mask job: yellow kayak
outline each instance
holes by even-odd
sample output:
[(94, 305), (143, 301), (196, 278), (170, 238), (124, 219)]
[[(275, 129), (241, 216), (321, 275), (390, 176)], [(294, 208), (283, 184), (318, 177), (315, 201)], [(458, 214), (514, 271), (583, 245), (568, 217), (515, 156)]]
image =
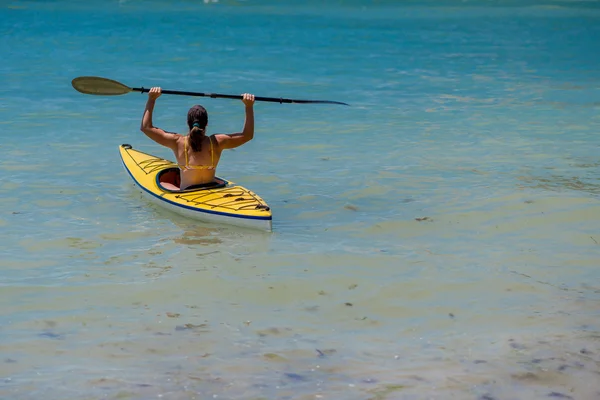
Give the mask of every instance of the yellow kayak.
[(216, 178), (216, 183), (208, 187), (191, 189), (180, 191), (173, 183), (174, 177), (179, 175), (179, 169), (176, 163), (134, 149), (128, 144), (122, 144), (120, 148), (120, 154), (125, 169), (145, 196), (155, 203), (178, 214), (201, 221), (225, 224), (271, 231), (272, 227), (272, 214), (270, 208), (263, 199), (251, 191), (230, 181), (226, 181), (220, 178)]

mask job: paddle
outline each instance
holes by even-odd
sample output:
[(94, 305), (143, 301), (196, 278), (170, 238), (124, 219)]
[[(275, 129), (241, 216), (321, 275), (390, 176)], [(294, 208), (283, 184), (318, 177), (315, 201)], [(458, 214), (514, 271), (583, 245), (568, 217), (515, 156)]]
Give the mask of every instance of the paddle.
[[(119, 82), (105, 78), (89, 76), (78, 77), (72, 80), (72, 86), (78, 91), (85, 94), (100, 95), (120, 95), (129, 93), (133, 91), (143, 93), (149, 92), (149, 89), (143, 88), (131, 88)], [(350, 105), (339, 101), (320, 100), (304, 100), (264, 97), (255, 96), (255, 100), (259, 101), (285, 103), (316, 103), (331, 104)], [(215, 98), (242, 99), (242, 95), (232, 95), (212, 93), (191, 92), (185, 91), (162, 90), (162, 94), (167, 94), (191, 96), (197, 96)]]

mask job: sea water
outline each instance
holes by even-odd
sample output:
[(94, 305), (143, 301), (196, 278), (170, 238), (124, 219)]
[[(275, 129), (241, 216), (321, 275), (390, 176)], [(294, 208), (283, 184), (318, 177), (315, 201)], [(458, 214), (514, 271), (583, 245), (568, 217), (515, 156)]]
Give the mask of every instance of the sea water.
[[(600, 3), (596, 1), (258, 1), (33, 1), (5, 0), (0, 5), (0, 267), (0, 398), (7, 399), (276, 399), (600, 399), (600, 136)], [(255, 191), (273, 207), (273, 233), (192, 222), (151, 205), (143, 198), (121, 166), (117, 147), (123, 143), (172, 160), (171, 151), (152, 142), (138, 130), (147, 95), (136, 93), (112, 97), (82, 95), (71, 88), (71, 79), (85, 75), (105, 76), (133, 87), (161, 86), (165, 89), (349, 102), (350, 106), (257, 103), (255, 140), (223, 154), (217, 174)], [(187, 108), (199, 102), (209, 110), (209, 133), (240, 131), (244, 109), (240, 101), (163, 95), (155, 105), (154, 125), (184, 133)]]

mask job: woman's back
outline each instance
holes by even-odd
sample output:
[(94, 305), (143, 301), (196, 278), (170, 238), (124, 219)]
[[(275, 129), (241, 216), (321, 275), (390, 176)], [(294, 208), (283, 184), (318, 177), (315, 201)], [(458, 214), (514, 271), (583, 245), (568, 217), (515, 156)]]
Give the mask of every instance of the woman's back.
[(180, 186), (182, 190), (194, 185), (200, 185), (212, 182), (215, 177), (216, 169), (221, 153), (216, 139), (213, 135), (209, 137), (203, 136), (201, 144), (200, 151), (193, 151), (192, 147), (189, 143), (191, 137), (189, 136), (181, 136), (174, 151), (180, 170), (181, 181)]

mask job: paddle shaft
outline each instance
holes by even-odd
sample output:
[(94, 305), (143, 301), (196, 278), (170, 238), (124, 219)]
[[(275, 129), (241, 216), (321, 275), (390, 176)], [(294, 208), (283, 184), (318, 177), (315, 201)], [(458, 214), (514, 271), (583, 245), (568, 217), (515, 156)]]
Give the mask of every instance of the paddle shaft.
[[(240, 95), (233, 95), (213, 93), (191, 92), (185, 91), (165, 90), (161, 90), (162, 94), (182, 95), (187, 96), (192, 96), (216, 98), (237, 99), (241, 99), (244, 97)], [(255, 96), (255, 101), (260, 101), (282, 103), (321, 103), (338, 104), (347, 105), (346, 103), (324, 100), (302, 100), (279, 98)], [(131, 88), (132, 91), (143, 93), (147, 93), (150, 89), (145, 88)]]

